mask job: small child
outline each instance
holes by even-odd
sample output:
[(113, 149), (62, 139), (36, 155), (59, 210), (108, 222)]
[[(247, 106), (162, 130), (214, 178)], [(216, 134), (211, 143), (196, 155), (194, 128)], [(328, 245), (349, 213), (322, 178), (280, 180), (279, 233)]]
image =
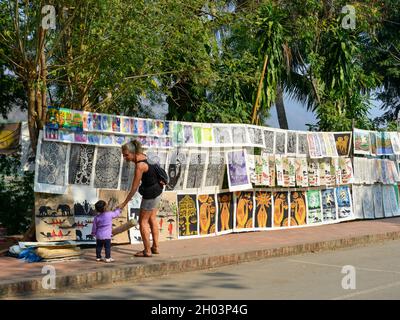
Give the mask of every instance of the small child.
[(109, 263), (115, 261), (111, 257), (111, 249), (112, 227), (112, 219), (119, 216), (122, 210), (119, 208), (113, 211), (107, 211), (108, 207), (105, 201), (101, 200), (95, 204), (95, 208), (98, 214), (94, 219), (93, 224), (92, 231), (92, 235), (96, 236), (96, 261), (102, 261), (101, 253), (104, 246), (105, 248), (105, 256), (106, 254), (105, 262)]

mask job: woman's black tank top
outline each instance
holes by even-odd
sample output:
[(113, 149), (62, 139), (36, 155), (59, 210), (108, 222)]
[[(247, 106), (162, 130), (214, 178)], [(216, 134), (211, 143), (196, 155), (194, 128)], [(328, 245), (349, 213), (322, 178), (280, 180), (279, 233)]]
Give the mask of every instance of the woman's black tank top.
[(137, 163), (141, 162), (145, 162), (148, 166), (148, 171), (143, 173), (141, 181), (141, 184), (139, 188), (139, 192), (145, 200), (146, 199), (153, 199), (157, 197), (162, 193), (163, 189), (162, 185), (160, 184), (156, 173), (154, 168), (146, 161), (148, 160), (142, 160), (137, 162)]

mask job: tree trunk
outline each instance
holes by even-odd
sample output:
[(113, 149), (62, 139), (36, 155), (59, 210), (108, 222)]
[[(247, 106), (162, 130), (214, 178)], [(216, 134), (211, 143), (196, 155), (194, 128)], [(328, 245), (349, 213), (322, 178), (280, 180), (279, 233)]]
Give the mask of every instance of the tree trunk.
[(280, 85), (278, 85), (277, 88), (277, 92), (275, 104), (276, 104), (277, 114), (279, 125), (281, 129), (288, 129), (288, 123), (287, 119), (286, 114), (283, 97), (283, 91)]

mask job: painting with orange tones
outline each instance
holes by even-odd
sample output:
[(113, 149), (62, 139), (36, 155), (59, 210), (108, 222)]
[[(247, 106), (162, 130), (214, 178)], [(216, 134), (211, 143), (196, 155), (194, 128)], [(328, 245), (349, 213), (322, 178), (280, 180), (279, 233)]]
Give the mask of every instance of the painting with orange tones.
[(289, 225), (289, 205), (288, 192), (274, 192), (273, 195), (273, 203), (274, 207), (273, 211), (274, 221), (273, 225), (275, 228), (284, 227), (288, 227)]
[(253, 230), (253, 216), (254, 202), (253, 195), (254, 195), (253, 191), (240, 191), (235, 193), (235, 206), (236, 204), (235, 213), (235, 231)]
[(233, 226), (234, 206), (233, 193), (226, 192), (228, 193), (221, 193), (217, 194), (218, 207), (217, 214), (218, 218), (217, 219), (217, 234), (229, 233), (233, 231)]
[(337, 152), (339, 156), (348, 156), (351, 148), (351, 142), (352, 132), (336, 132), (335, 131), (334, 136), (336, 147)]
[(271, 228), (272, 226), (273, 201), (272, 200), (272, 192), (266, 191), (255, 191), (255, 206), (254, 223), (254, 228), (259, 229)]
[(198, 211), (199, 229), (199, 234), (203, 236), (204, 235), (215, 235), (216, 231), (216, 221), (217, 211), (215, 195), (213, 194), (208, 194), (204, 195), (198, 195), (197, 198)]
[(305, 225), (306, 223), (307, 211), (306, 200), (306, 196), (304, 191), (294, 191), (290, 192), (290, 226), (298, 226)]

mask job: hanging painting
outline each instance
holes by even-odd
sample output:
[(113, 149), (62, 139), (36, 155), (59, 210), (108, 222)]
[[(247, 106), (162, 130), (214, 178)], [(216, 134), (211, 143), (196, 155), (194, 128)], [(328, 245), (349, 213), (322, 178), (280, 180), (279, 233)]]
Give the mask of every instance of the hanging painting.
[(169, 177), (169, 183), (166, 187), (166, 190), (182, 190), (183, 188), (185, 175), (188, 162), (189, 152), (187, 149), (173, 148), (169, 153), (168, 158), (169, 160), (167, 173)]
[(275, 152), (273, 152), (277, 155), (283, 155), (285, 154), (286, 146), (287, 141), (286, 143), (287, 136), (286, 131), (276, 131), (275, 136)]
[(218, 205), (217, 216), (218, 216), (217, 221), (217, 234), (223, 234), (232, 232), (233, 228), (234, 212), (234, 206), (233, 193), (219, 193), (217, 196)]
[(253, 223), (254, 219), (253, 218), (254, 206), (253, 191), (246, 192), (244, 191), (235, 192), (235, 202), (236, 206), (235, 215), (235, 231), (253, 230)]
[(307, 214), (306, 197), (306, 193), (303, 191), (294, 191), (290, 192), (290, 220), (289, 224), (291, 227), (295, 226), (299, 226), (306, 225)]
[(358, 129), (354, 129), (354, 138), (353, 136), (354, 144), (354, 154), (367, 154), (367, 155), (371, 153), (370, 147), (371, 147), (370, 135), (368, 131)]
[(337, 152), (339, 156), (348, 156), (350, 151), (351, 145), (351, 139), (352, 133), (350, 132), (335, 132), (334, 135), (335, 143)]
[(59, 195), (40, 193), (35, 193), (35, 215), (36, 237), (36, 241), (41, 242), (71, 240), (75, 240), (76, 238), (74, 215), (72, 211), (73, 201), (71, 195), (68, 194), (64, 195)]
[(338, 218), (341, 219), (346, 219), (353, 218), (352, 203), (350, 191), (350, 188), (347, 186), (341, 186), (336, 188), (336, 198), (338, 209)]
[(251, 146), (258, 147), (264, 147), (264, 136), (261, 127), (255, 126), (249, 126), (251, 125), (247, 126), (247, 130), (249, 138), (249, 142)]
[(307, 223), (309, 224), (322, 223), (323, 219), (322, 212), (321, 193), (320, 190), (309, 190), (306, 192), (307, 200), (307, 213), (308, 211), (307, 219)]
[(255, 202), (254, 225), (255, 229), (263, 230), (272, 227), (273, 209), (272, 192), (267, 191), (263, 191), (255, 191)]
[(235, 191), (251, 189), (252, 187), (249, 176), (249, 172), (247, 164), (247, 154), (246, 150), (235, 150), (231, 151), (226, 151), (226, 160), (228, 173), (229, 191)]
[(227, 126), (223, 126), (215, 125), (213, 127), (214, 141), (216, 145), (221, 146), (231, 146), (233, 142), (232, 141), (232, 132), (231, 127)]
[(336, 203), (335, 190), (336, 189), (329, 189), (321, 190), (322, 205), (323, 211), (323, 221), (325, 222), (329, 222), (337, 219)]
[(274, 153), (275, 143), (275, 131), (271, 130), (264, 129), (264, 138), (265, 148), (265, 152), (269, 154), (273, 154)]
[(203, 190), (211, 190), (218, 191), (219, 188), (222, 188), (223, 181), (225, 168), (225, 156), (224, 152), (219, 151), (215, 151), (212, 149), (210, 150), (209, 159), (207, 165), (206, 173), (203, 185)]
[(135, 173), (135, 164), (130, 161), (126, 161), (124, 158), (121, 173), (121, 180), (120, 189), (123, 190), (131, 190), (133, 180)]
[(121, 161), (121, 149), (116, 147), (97, 147), (97, 158), (95, 166), (95, 170), (94, 185), (95, 188), (112, 189), (117, 189), (119, 180)]
[(382, 185), (378, 184), (374, 184), (372, 187), (373, 191), (372, 190), (373, 195), (374, 209), (374, 214), (375, 218), (383, 218), (384, 216), (384, 212), (382, 194)]
[(286, 192), (274, 192), (273, 195), (273, 202), (274, 208), (273, 212), (274, 220), (274, 227), (277, 228), (284, 227), (288, 227), (289, 225), (289, 205), (288, 192), (284, 191)]
[(90, 185), (93, 166), (94, 155), (95, 147), (91, 145), (72, 144), (71, 146), (69, 164), (69, 178), (68, 180), (69, 184)]
[(307, 133), (297, 133), (297, 156), (308, 156), (308, 148)]
[(286, 154), (290, 156), (295, 156), (297, 151), (297, 135), (295, 131), (289, 131), (288, 130), (287, 135)]
[(157, 218), (157, 222), (159, 229), (159, 242), (177, 239), (177, 196), (176, 192), (162, 192), (161, 199), (158, 207)]
[(245, 126), (236, 124), (232, 128), (232, 140), (234, 145), (238, 145), (243, 146), (248, 144), (248, 141), (246, 128)]
[(216, 231), (216, 227), (217, 207), (215, 196), (214, 194), (208, 194), (204, 195), (198, 195), (197, 198), (198, 211), (199, 227), (199, 234), (203, 236), (206, 235), (215, 235)]
[(192, 237), (198, 235), (198, 219), (196, 201), (196, 194), (183, 194), (177, 196), (178, 204), (178, 213), (179, 229), (178, 238)]
[(196, 151), (192, 150), (189, 154), (189, 158), (188, 169), (186, 173), (185, 182), (185, 189), (197, 189), (202, 187), (203, 181), (204, 172), (208, 157), (208, 153), (204, 151)]

